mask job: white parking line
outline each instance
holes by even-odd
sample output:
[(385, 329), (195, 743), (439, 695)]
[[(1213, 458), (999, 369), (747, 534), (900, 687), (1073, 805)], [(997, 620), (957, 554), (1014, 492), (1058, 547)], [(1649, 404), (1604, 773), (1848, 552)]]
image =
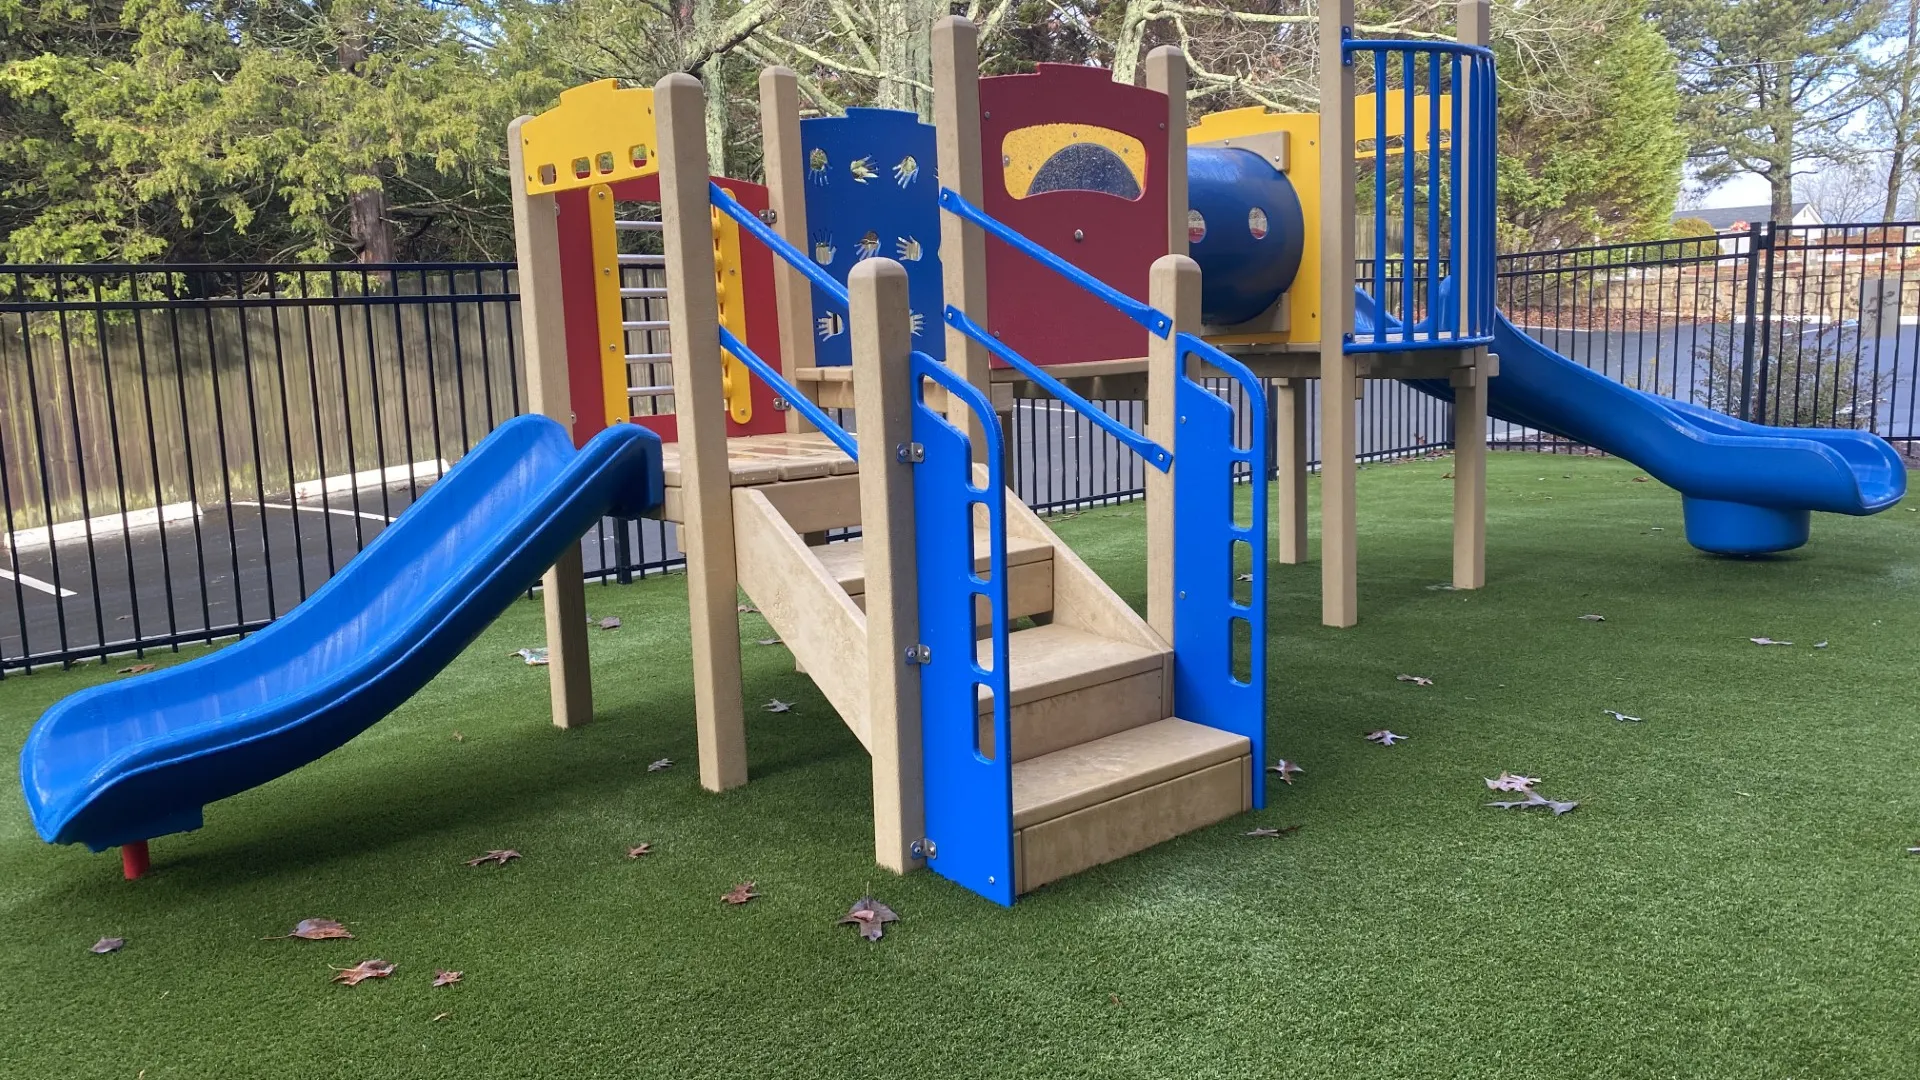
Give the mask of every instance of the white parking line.
[(357, 517), (389, 523), (393, 520), (386, 516), (374, 513), (318, 506), (302, 506), (290, 504), (239, 500), (233, 500), (231, 505), (279, 509), (291, 511), (300, 511), (335, 514), (343, 516)]
[(47, 594), (64, 598), (79, 595), (74, 591), (63, 587), (58, 588), (37, 578), (3, 569), (0, 569), (0, 577)]

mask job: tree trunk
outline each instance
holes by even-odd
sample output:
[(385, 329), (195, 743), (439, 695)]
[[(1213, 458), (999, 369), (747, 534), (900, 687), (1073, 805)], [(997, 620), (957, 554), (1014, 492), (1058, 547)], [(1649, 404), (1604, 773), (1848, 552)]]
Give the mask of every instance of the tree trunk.
[[(384, 183), (377, 167), (366, 167), (355, 178), (371, 182), (348, 195), (349, 210), (348, 233), (359, 263), (389, 263), (395, 261), (395, 248)], [(357, 68), (368, 58), (369, 46), (364, 34), (357, 30), (349, 30), (337, 46), (337, 61), (342, 70), (357, 74)]]
[[(934, 21), (946, 13), (947, 5), (936, 0), (880, 0), (875, 13), (876, 38), (874, 48), (880, 71), (923, 84), (931, 83), (930, 32)], [(915, 111), (925, 117), (931, 115), (931, 97), (914, 85), (894, 79), (882, 79), (876, 89), (875, 107)]]
[(1920, 44), (1920, 0), (1909, 0), (1906, 15), (1905, 48), (1900, 58), (1895, 92), (1897, 104), (1890, 119), (1891, 139), (1887, 185), (1882, 221), (1894, 221), (1899, 217), (1899, 205), (1906, 178), (1907, 160), (1912, 151), (1911, 141), (1915, 104), (1913, 93), (1915, 88), (1914, 51)]
[(727, 176), (727, 144), (731, 128), (730, 105), (724, 72), (724, 59), (717, 52), (707, 60), (701, 71), (706, 90), (705, 129), (710, 173), (719, 176)]
[(1770, 221), (1783, 225), (1791, 221), (1793, 214), (1793, 162), (1794, 132), (1790, 122), (1784, 125), (1776, 124), (1773, 129), (1774, 145), (1769, 171), (1766, 177), (1771, 187)]

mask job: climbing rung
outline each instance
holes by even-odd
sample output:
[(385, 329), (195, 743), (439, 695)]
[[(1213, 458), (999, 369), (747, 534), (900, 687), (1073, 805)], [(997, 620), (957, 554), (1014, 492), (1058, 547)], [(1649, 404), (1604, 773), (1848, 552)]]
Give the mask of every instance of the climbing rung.
[(664, 255), (652, 254), (621, 254), (617, 256), (619, 264), (625, 266), (664, 266), (665, 262)]
[(622, 299), (664, 299), (667, 295), (667, 290), (663, 287), (624, 287), (619, 290)]
[(628, 387), (627, 392), (630, 397), (655, 397), (671, 395), (674, 391), (672, 386), (660, 385), (648, 386)]
[(659, 221), (629, 220), (615, 220), (615, 229), (629, 231), (648, 231), (657, 232), (663, 230), (663, 222)]
[(623, 329), (630, 331), (652, 331), (668, 329), (670, 323), (666, 320), (629, 320), (622, 323)]
[(664, 362), (671, 359), (671, 353), (641, 353), (637, 354), (627, 354), (624, 359), (629, 363), (644, 362)]

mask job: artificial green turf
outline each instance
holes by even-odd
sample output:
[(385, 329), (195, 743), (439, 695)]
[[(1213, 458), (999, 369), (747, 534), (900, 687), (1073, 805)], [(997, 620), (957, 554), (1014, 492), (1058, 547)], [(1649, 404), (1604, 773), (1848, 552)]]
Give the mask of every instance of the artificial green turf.
[[(867, 758), (782, 648), (753, 646), (765, 623), (743, 616), (748, 702), (796, 701), (791, 714), (748, 713), (753, 783), (720, 797), (697, 788), (682, 580), (589, 589), (590, 610), (625, 622), (592, 638), (598, 722), (566, 734), (547, 726), (545, 674), (506, 657), (542, 634), (538, 606), (521, 602), (412, 703), (324, 761), (209, 809), (203, 831), (156, 840), (151, 878), (123, 884), (114, 856), (43, 846), (33, 835), (9, 769), (0, 798), (0, 1077), (822, 1077), (1911, 1077), (1920, 1074), (1920, 856), (1916, 687), (1920, 650), (1920, 517), (1905, 507), (1865, 520), (1818, 516), (1811, 546), (1774, 560), (1717, 561), (1685, 545), (1677, 497), (1617, 460), (1496, 454), (1489, 470), (1489, 588), (1473, 594), (1430, 588), (1450, 575), (1448, 461), (1369, 468), (1360, 475), (1360, 625), (1344, 632), (1318, 626), (1318, 565), (1274, 570), (1271, 755), (1296, 758), (1308, 773), (1255, 812), (1044, 889), (1003, 911), (925, 873), (902, 879), (872, 868)], [(1141, 510), (1131, 505), (1063, 519), (1058, 529), (1131, 600), (1142, 595)], [(112, 673), (92, 667), (0, 682), (0, 748), (12, 754), (43, 707)], [(1508, 769), (1545, 778), (1540, 790), (1583, 805), (1565, 818), (1487, 809), (1483, 778)], [(876, 946), (833, 922), (869, 886), (904, 917)], [(357, 941), (262, 941), (314, 915), (347, 921)], [(327, 970), (377, 956), (399, 964), (394, 977), (347, 990)], [(526, 856), (505, 868), (467, 868), (464, 859), (503, 846)], [(750, 878), (764, 895), (743, 908), (723, 907), (719, 893)], [(1264, 824), (1303, 826), (1285, 841), (1241, 836)], [(1410, 736), (1389, 750), (1360, 739), (1379, 726)], [(436, 965), (465, 971), (460, 986), (430, 989)], [(88, 954), (101, 935), (128, 939), (118, 955)], [(623, 848), (643, 840), (657, 853), (629, 862)]]

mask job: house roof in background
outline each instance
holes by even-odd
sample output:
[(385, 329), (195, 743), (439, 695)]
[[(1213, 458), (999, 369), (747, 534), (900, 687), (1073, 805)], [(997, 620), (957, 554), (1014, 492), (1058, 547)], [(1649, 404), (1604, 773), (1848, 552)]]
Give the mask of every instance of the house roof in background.
[[(1702, 220), (1717, 231), (1725, 231), (1758, 221), (1769, 221), (1771, 214), (1770, 203), (1750, 206), (1713, 208), (1678, 211), (1671, 216), (1673, 221), (1690, 218)], [(1797, 201), (1791, 204), (1790, 218), (1797, 218), (1809, 204), (1805, 201)]]

